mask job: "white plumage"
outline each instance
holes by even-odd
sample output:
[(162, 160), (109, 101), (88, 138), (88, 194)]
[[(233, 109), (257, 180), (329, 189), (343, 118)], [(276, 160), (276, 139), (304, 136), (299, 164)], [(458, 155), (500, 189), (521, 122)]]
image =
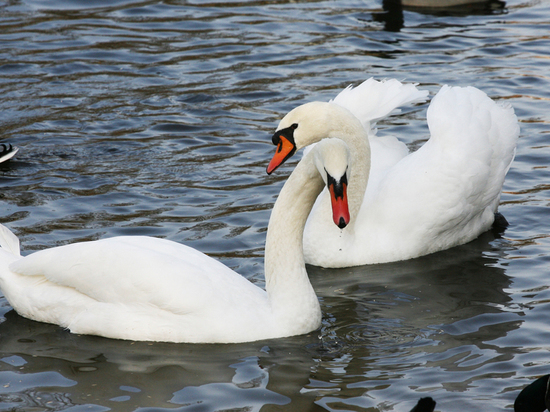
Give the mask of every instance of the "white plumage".
[(149, 237), (118, 237), (57, 247), (33, 253), (26, 257), (20, 256), (18, 237), (0, 224), (0, 287), (10, 303), (19, 314), (31, 319), (60, 325), (75, 333), (99, 335), (103, 337), (137, 340), (185, 342), (241, 342), (303, 334), (320, 327), (321, 315), (319, 303), (306, 273), (302, 249), (303, 228), (314, 201), (324, 186), (327, 172), (339, 180), (348, 168), (349, 152), (344, 142), (330, 138), (302, 161), (286, 182), (273, 209), (267, 233), (265, 262), (266, 292), (219, 262), (194, 249), (171, 241)]
[(15, 147), (10, 144), (0, 144), (0, 163), (7, 161), (11, 159), (16, 155), (20, 148), (16, 147)]
[(321, 194), (310, 215), (304, 232), (304, 255), (307, 263), (325, 267), (342, 267), (404, 260), (446, 249), (472, 240), (491, 228), (499, 202), (503, 182), (514, 157), (519, 130), (517, 119), (510, 105), (499, 105), (475, 87), (442, 87), (429, 106), (427, 117), (431, 137), (420, 149), (410, 154), (405, 144), (390, 136), (378, 136), (371, 128), (372, 122), (387, 115), (400, 104), (425, 98), (413, 85), (405, 85), (395, 80), (380, 82), (370, 79), (356, 88), (346, 88), (330, 103), (313, 102), (297, 107), (282, 119), (277, 130), (294, 130), (292, 137), (296, 150), (329, 137), (337, 137), (345, 140), (351, 150), (353, 169), (349, 182), (351, 224), (342, 230), (330, 224), (330, 204), (326, 191)]

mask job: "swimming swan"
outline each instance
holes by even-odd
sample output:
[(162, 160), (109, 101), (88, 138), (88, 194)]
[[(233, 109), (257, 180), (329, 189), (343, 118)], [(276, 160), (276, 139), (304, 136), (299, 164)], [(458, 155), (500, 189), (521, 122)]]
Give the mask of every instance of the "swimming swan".
[[(311, 102), (295, 108), (282, 119), (272, 140), (278, 147), (267, 169), (269, 174), (299, 149), (328, 137), (338, 137), (347, 143), (352, 154), (353, 171), (350, 177), (349, 200), (351, 224), (342, 230), (329, 223), (328, 199), (325, 191), (321, 194), (308, 219), (304, 234), (304, 254), (306, 263), (326, 267), (342, 267), (398, 261), (417, 257), (469, 242), (491, 228), (494, 221), (505, 176), (514, 158), (519, 130), (517, 119), (511, 107), (498, 105), (483, 92), (473, 87), (443, 87), (433, 99), (428, 109), (427, 120), (431, 135), (430, 139), (414, 153), (409, 154), (406, 146), (395, 138), (376, 136), (370, 127), (370, 119), (380, 115), (376, 111), (383, 106), (384, 95), (390, 87), (396, 89), (395, 81), (381, 82), (370, 79), (355, 89), (347, 88), (332, 102)], [(390, 101), (396, 100), (390, 95)]]
[(327, 139), (300, 162), (283, 187), (273, 209), (268, 227), (265, 251), (265, 291), (219, 262), (192, 248), (164, 239), (140, 236), (117, 237), (56, 247), (21, 257), (18, 238), (4, 226), (0, 224), (0, 287), (8, 301), (19, 314), (30, 319), (59, 325), (79, 334), (88, 334), (120, 339), (155, 341), (208, 343), (242, 342), (304, 334), (318, 328), (321, 323), (320, 305), (306, 273), (302, 249), (303, 228), (314, 201), (326, 184), (334, 195), (334, 222), (342, 227), (349, 222), (346, 187), (347, 175), (351, 170), (349, 150), (340, 139)]

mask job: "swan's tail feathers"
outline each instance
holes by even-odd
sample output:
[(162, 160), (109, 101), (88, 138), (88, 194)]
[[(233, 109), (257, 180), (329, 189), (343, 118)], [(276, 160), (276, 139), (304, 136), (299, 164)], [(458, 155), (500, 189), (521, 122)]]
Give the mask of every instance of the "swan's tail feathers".
[(479, 191), (474, 195), (479, 198), (481, 203), (488, 204), (493, 211), (497, 210), (503, 182), (515, 156), (519, 130), (518, 120), (510, 104), (498, 104), (477, 88), (471, 87), (455, 87), (443, 86), (433, 99), (428, 109), (427, 118), (433, 144), (445, 151), (447, 164), (459, 164), (461, 176), (470, 176), (467, 180), (471, 183), (477, 180), (478, 184), (470, 184)]
[(402, 83), (395, 79), (378, 81), (371, 78), (354, 88), (350, 85), (336, 96), (337, 97), (331, 101), (337, 104), (344, 107), (349, 110), (361, 121), (364, 126), (368, 126), (380, 119), (386, 117), (403, 105), (415, 102), (422, 102), (426, 101), (428, 94), (427, 90), (418, 90), (415, 84), (410, 83), (406, 84)]
[(520, 130), (518, 120), (513, 108), (508, 102), (497, 105), (498, 110), (494, 115), (493, 124), (494, 122), (494, 131), (491, 135), (492, 143), (500, 148), (500, 153), (496, 153), (503, 158), (503, 166), (505, 169), (505, 173), (507, 173), (515, 157)]
[(8, 228), (1, 224), (0, 225), (0, 246), (4, 251), (9, 253), (15, 256), (20, 256), (20, 245), (19, 240)]
[(490, 154), (493, 162), (499, 162), (501, 168), (507, 172), (514, 157), (519, 133), (519, 124), (511, 104), (498, 104), (477, 88), (471, 87), (455, 87), (443, 86), (433, 100), (428, 109), (427, 116), (428, 124), (432, 137), (438, 140), (445, 141), (449, 144), (458, 145), (463, 148), (462, 152), (481, 153)]

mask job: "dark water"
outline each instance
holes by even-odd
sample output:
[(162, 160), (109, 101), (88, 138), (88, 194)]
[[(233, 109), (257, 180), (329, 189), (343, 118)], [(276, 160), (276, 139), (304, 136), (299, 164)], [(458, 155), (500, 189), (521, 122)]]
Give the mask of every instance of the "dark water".
[[(500, 210), (511, 224), (501, 238), (489, 233), (467, 245), (411, 261), (339, 270), (309, 269), (324, 312), (323, 329), (304, 336), (235, 345), (148, 344), (72, 335), (56, 327), (28, 321), (16, 315), (2, 297), (0, 336), (0, 410), (46, 411), (165, 410), (196, 411), (408, 411), (422, 395), (436, 398), (438, 411), (510, 410), (519, 390), (539, 375), (550, 373), (550, 205), (548, 124), (550, 120), (550, 3), (518, 0), (442, 10), (385, 9), (380, 1), (84, 1), (0, 1), (0, 141), (21, 147), (16, 159), (0, 165), (0, 220), (20, 236), (24, 253), (77, 241), (132, 234), (157, 236), (188, 244), (219, 259), (263, 287), (263, 247), (270, 210), (292, 163), (276, 176), (265, 175), (265, 166), (274, 149), (269, 138), (281, 116), (302, 102), (331, 99), (344, 87), (371, 77), (412, 81), (434, 93), (444, 84), (473, 85), (515, 106), (522, 128), (516, 159), (506, 179)], [(394, 133), (415, 148), (429, 136), (425, 121), (427, 104), (420, 104), (379, 124), (380, 133)]]

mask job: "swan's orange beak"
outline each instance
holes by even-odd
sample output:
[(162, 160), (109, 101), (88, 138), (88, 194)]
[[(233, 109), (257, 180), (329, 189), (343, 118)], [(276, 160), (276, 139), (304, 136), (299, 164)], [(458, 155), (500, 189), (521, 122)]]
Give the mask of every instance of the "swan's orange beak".
[(347, 193), (347, 182), (337, 182), (333, 179), (329, 181), (328, 186), (331, 198), (332, 209), (333, 213), (333, 220), (336, 225), (341, 229), (345, 228), (349, 224), (350, 220), (350, 215), (348, 206)]
[(277, 148), (275, 153), (268, 166), (266, 170), (268, 175), (270, 174), (290, 157), (293, 155), (296, 150), (295, 145), (287, 138), (281, 134), (273, 137), (273, 141), (276, 142)]

